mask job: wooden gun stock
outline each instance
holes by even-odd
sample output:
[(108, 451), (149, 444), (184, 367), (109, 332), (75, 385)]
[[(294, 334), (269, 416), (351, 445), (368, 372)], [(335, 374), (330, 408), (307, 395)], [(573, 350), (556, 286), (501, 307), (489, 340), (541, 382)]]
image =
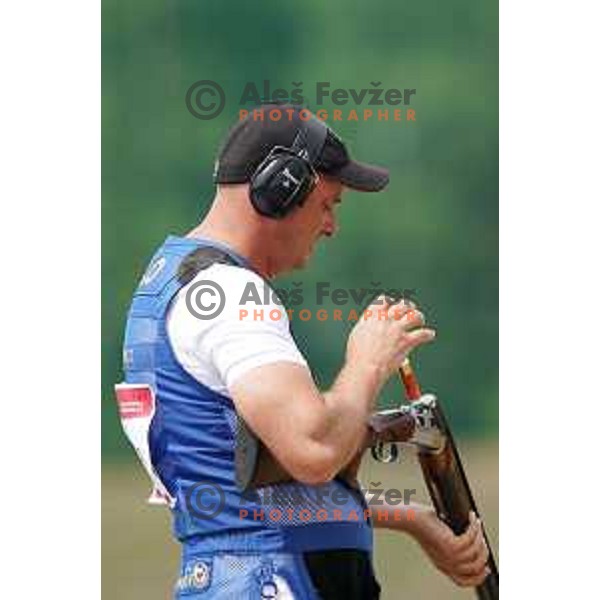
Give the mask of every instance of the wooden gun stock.
[[(468, 481), (455, 444), (440, 404), (436, 401), (432, 409), (434, 421), (442, 433), (443, 445), (441, 449), (431, 450), (419, 446), (418, 455), (420, 464), (432, 502), (439, 517), (457, 534), (463, 533), (469, 525), (469, 513), (473, 512), (479, 516)], [(484, 527), (483, 532), (489, 551), (488, 565), (490, 573), (483, 583), (476, 588), (478, 600), (497, 600), (499, 596), (499, 574), (492, 551)], [(422, 396), (418, 381), (408, 358), (399, 370), (408, 401), (414, 402)]]
[[(236, 437), (235, 461), (237, 486), (243, 491), (279, 483), (289, 482), (293, 480), (291, 476), (280, 463), (249, 428), (243, 420), (239, 419)], [(365, 450), (379, 444), (384, 444), (409, 441), (415, 430), (415, 420), (413, 416), (397, 411), (383, 411), (372, 416), (362, 448), (351, 463), (338, 474), (337, 478), (346, 480), (351, 486), (356, 484), (356, 472)]]

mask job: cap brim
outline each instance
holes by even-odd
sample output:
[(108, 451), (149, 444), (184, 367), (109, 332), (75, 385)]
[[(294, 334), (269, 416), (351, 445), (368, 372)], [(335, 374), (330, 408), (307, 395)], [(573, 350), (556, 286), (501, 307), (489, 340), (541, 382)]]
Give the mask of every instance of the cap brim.
[(385, 188), (389, 181), (389, 172), (387, 169), (350, 160), (350, 161), (336, 171), (331, 175), (348, 187), (355, 190), (365, 192), (375, 192), (380, 191)]

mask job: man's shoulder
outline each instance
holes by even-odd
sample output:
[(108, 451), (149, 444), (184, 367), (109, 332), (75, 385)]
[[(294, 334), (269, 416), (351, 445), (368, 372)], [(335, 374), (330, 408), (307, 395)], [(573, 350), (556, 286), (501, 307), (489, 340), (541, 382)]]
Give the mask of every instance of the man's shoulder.
[(268, 282), (258, 274), (252, 270), (242, 266), (225, 263), (216, 263), (198, 272), (190, 282), (185, 287), (189, 288), (203, 281), (206, 285), (213, 284), (218, 284), (225, 292), (233, 296), (226, 298), (234, 302), (244, 300), (244, 297), (259, 298), (255, 293), (259, 292), (261, 300), (266, 297), (266, 290), (270, 291), (268, 296), (272, 296), (273, 292)]
[[(196, 273), (192, 280), (180, 290), (171, 309), (170, 320), (174, 318), (179, 322), (186, 324), (186, 328), (192, 325), (191, 321), (201, 320), (193, 325), (194, 330), (205, 330), (212, 329), (216, 326), (234, 321), (247, 329), (250, 323), (255, 321), (265, 327), (288, 328), (288, 319), (285, 308), (273, 288), (259, 274), (243, 266), (221, 263), (216, 263)], [(258, 310), (258, 318), (253, 318)]]

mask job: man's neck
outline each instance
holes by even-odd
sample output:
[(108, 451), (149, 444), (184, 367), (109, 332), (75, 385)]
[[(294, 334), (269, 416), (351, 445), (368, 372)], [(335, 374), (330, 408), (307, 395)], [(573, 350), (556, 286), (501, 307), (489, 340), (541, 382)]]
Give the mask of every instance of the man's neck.
[(264, 278), (269, 279), (273, 278), (276, 274), (270, 261), (268, 256), (262, 251), (260, 242), (255, 243), (250, 239), (241, 235), (232, 232), (225, 228), (203, 221), (186, 235), (186, 237), (193, 238), (201, 238), (222, 243), (230, 247), (234, 251), (248, 261), (252, 268)]

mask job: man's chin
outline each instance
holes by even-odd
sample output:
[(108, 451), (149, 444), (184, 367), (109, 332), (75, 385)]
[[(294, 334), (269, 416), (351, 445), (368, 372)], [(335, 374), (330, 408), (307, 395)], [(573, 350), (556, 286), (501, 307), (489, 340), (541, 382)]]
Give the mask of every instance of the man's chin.
[(295, 262), (293, 267), (291, 268), (294, 270), (298, 270), (302, 269), (306, 267), (310, 261), (312, 257), (312, 252), (301, 257)]

